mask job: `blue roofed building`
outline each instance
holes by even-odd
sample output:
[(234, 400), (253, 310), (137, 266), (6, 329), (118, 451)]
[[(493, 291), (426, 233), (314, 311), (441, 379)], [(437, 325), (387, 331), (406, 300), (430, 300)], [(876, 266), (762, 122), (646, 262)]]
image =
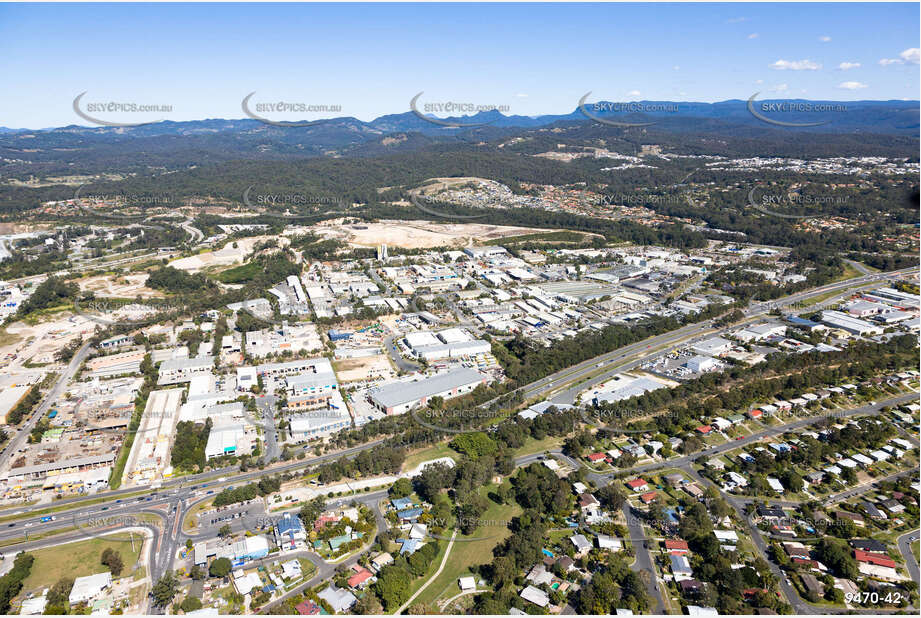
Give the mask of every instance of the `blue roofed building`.
[(399, 510), (403, 510), (412, 507), (413, 503), (411, 499), (405, 497), (391, 500), (391, 504), (395, 509)]
[(423, 509), (418, 507), (415, 508), (411, 508), (400, 511), (397, 513), (398, 517), (402, 520), (414, 521), (423, 514)]
[(300, 544), (306, 543), (307, 537), (306, 531), (300, 518), (290, 513), (285, 513), (276, 523), (274, 530), (277, 545), (283, 549), (294, 549)]

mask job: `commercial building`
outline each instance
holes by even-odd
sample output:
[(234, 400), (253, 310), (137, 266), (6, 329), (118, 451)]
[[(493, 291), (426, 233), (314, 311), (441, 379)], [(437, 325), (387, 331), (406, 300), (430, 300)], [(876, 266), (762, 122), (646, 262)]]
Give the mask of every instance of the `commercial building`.
[(297, 374), (286, 376), (286, 385), (289, 401), (289, 408), (302, 408), (315, 407), (329, 401), (332, 396), (338, 392), (338, 383), (330, 361), (325, 358), (314, 359)]
[(697, 354), (707, 356), (716, 356), (728, 352), (732, 347), (732, 343), (724, 338), (718, 337), (713, 337), (692, 345), (691, 350)]
[(629, 378), (621, 376), (610, 389), (596, 394), (594, 398), (594, 405), (598, 405), (606, 402), (615, 402), (625, 400), (635, 396), (639, 396), (650, 391), (665, 387), (665, 384), (646, 377), (634, 378)]
[(172, 389), (152, 391), (149, 396), (128, 458), (127, 477), (132, 484), (145, 484), (161, 477), (170, 463), (170, 447), (178, 420), (183, 393), (181, 387)]
[(468, 393), (487, 381), (486, 376), (475, 370), (467, 368), (459, 368), (443, 373), (410, 382), (395, 382), (378, 387), (372, 390), (369, 395), (373, 405), (387, 414), (403, 414), (418, 405), (423, 405), (433, 397), (440, 397), (447, 399)]
[(290, 513), (285, 513), (276, 523), (274, 530), (276, 544), (283, 549), (294, 549), (300, 544), (306, 543), (307, 537), (306, 531), (299, 517)]
[(464, 330), (457, 328), (453, 328), (436, 333), (425, 331), (407, 333), (403, 340), (417, 358), (429, 361), (446, 358), (457, 358), (489, 353), (492, 345), (487, 341), (474, 339)]
[[(300, 442), (316, 438), (324, 437), (351, 426), (352, 419), (342, 398), (338, 391), (334, 391), (326, 402), (325, 407), (290, 415), (288, 432), (291, 440), (295, 442)], [(291, 400), (289, 400), (289, 409), (291, 406)]]
[(199, 374), (211, 372), (214, 365), (214, 358), (210, 355), (193, 358), (176, 358), (163, 361), (160, 366), (158, 384), (161, 385), (167, 385), (181, 383), (190, 381), (192, 377)]
[(214, 425), (210, 431), (205, 451), (206, 458), (210, 460), (217, 457), (226, 456), (237, 456), (245, 453), (250, 450), (246, 447), (252, 445), (245, 424), (238, 422), (228, 422)]
[(741, 341), (745, 342), (758, 341), (763, 341), (769, 338), (785, 335), (787, 326), (774, 323), (764, 323), (747, 327), (737, 332), (734, 336)]
[(82, 602), (86, 603), (94, 600), (111, 587), (112, 582), (111, 573), (108, 571), (97, 574), (75, 578), (68, 600), (70, 605), (73, 606)]
[(821, 321), (831, 327), (841, 329), (850, 333), (862, 336), (869, 336), (881, 334), (884, 328), (863, 320), (853, 317), (841, 312), (832, 310), (828, 310), (821, 313)]

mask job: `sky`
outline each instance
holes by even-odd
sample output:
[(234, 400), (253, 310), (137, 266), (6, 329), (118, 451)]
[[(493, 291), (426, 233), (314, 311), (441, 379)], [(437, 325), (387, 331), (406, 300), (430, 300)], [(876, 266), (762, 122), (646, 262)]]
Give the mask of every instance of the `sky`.
[[(26, 129), (89, 123), (74, 113), (73, 98), (86, 91), (79, 108), (102, 104), (92, 116), (116, 121), (183, 120), (244, 117), (241, 100), (253, 91), (249, 110), (272, 120), (351, 116), (367, 121), (382, 115), (410, 111), (410, 100), (421, 91), (419, 106), (450, 102), (476, 106), (501, 106), (505, 114), (529, 115), (570, 113), (589, 90), (589, 101), (717, 101), (758, 97), (839, 100), (919, 99), (919, 7), (918, 3), (753, 4), (74, 4), (0, 4), (0, 83), (7, 95), (0, 99), (0, 126)], [(257, 106), (275, 102), (340, 107), (335, 113), (284, 113)], [(168, 106), (155, 112), (114, 112), (109, 103)]]

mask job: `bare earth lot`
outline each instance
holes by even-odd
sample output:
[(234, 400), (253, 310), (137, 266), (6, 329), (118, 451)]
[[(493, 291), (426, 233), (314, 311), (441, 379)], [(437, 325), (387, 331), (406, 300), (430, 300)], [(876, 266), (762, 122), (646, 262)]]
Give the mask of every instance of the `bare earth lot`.
[(313, 227), (312, 231), (325, 237), (337, 239), (356, 247), (371, 247), (383, 244), (408, 248), (426, 248), (446, 246), (461, 247), (518, 235), (546, 232), (551, 230), (532, 228), (471, 223), (451, 223), (382, 221), (377, 223), (367, 223), (347, 225), (324, 223)]

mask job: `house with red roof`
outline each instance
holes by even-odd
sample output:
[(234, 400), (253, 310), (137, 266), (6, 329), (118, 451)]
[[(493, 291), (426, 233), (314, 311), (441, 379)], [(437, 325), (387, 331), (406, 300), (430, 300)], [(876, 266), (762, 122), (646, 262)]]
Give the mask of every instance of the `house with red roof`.
[(671, 554), (679, 554), (684, 555), (689, 553), (689, 547), (687, 541), (680, 539), (667, 539), (665, 542), (665, 549)]
[(299, 615), (320, 615), (321, 609), (315, 602), (308, 600), (295, 606), (295, 610), (297, 611)]
[(657, 491), (652, 491), (642, 494), (639, 499), (645, 504), (649, 504), (654, 501), (657, 497)]
[(854, 550), (854, 556), (857, 561), (885, 567), (894, 568), (896, 567), (896, 562), (887, 556), (882, 555), (861, 550)]
[(587, 458), (590, 462), (594, 463), (603, 460), (607, 458), (606, 454), (602, 452), (588, 454)]
[(647, 482), (641, 478), (637, 478), (625, 483), (629, 488), (635, 492), (643, 492), (648, 491), (649, 487)]
[(791, 559), (795, 564), (799, 566), (808, 567), (812, 569), (819, 569), (819, 564), (816, 560), (807, 558), (795, 557)]
[(347, 580), (348, 586), (354, 589), (363, 587), (368, 580), (373, 576), (371, 572), (363, 566), (357, 565), (353, 565), (352, 569), (356, 572)]
[(319, 530), (323, 528), (326, 524), (331, 523), (335, 523), (339, 521), (338, 517), (331, 515), (320, 515), (317, 519), (314, 524), (314, 529)]
[(858, 564), (858, 568), (859, 572), (865, 575), (879, 579), (890, 581), (897, 581), (904, 578), (898, 574), (896, 567), (896, 562), (885, 555), (854, 549), (854, 557)]
[(696, 431), (704, 435), (709, 434), (712, 430), (713, 432), (713, 427), (711, 426), (707, 426), (703, 425), (696, 428)]
[(762, 410), (758, 409), (753, 409), (747, 413), (750, 419), (758, 419), (763, 417), (763, 413)]

